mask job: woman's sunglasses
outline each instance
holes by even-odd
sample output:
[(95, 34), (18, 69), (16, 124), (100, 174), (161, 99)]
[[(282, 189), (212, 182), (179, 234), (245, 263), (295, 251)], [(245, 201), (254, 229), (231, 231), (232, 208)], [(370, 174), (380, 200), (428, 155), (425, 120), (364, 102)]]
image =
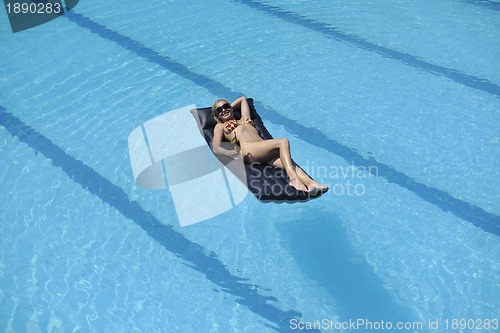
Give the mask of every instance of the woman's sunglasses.
[(232, 106), (228, 103), (226, 103), (216, 109), (216, 116), (219, 117), (220, 113), (225, 109), (230, 109), (231, 107)]

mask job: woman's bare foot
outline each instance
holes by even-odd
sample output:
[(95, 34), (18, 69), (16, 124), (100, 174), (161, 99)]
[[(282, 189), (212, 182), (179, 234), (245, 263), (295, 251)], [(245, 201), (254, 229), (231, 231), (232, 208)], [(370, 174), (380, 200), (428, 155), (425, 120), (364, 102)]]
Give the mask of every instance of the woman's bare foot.
[(308, 192), (313, 193), (321, 192), (325, 192), (330, 188), (315, 181), (312, 181), (307, 184)]
[(289, 185), (293, 187), (297, 190), (302, 191), (308, 191), (307, 187), (297, 178), (294, 178), (296, 179), (290, 181)]

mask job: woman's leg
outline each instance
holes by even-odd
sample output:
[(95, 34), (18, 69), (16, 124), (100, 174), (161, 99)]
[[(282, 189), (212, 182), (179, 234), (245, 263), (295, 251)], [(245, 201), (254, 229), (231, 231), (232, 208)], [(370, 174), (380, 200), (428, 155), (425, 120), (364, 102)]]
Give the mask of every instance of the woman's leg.
[(289, 139), (272, 139), (268, 140), (260, 141), (244, 144), (242, 145), (240, 152), (246, 163), (258, 162), (270, 164), (279, 157), (281, 163), (281, 167), (285, 169), (290, 179), (290, 185), (294, 187), (298, 190), (308, 190), (299, 178), (290, 155)]
[[(292, 160), (293, 165), (298, 177), (303, 184), (307, 187), (309, 192), (312, 192), (320, 190), (321, 191), (328, 189), (328, 186), (325, 186), (319, 183), (314, 180), (297, 165), (296, 165), (294, 161)], [(272, 160), (271, 159), (270, 164), (276, 167), (280, 167), (283, 168), (283, 165), (280, 159), (281, 158), (276, 158)]]

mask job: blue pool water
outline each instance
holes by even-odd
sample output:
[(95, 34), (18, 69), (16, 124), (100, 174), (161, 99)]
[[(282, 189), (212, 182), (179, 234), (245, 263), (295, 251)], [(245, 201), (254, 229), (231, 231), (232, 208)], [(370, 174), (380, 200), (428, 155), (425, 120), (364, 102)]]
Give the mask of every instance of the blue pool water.
[[(352, 321), (423, 323), (400, 332), (438, 332), (428, 324), (437, 320), (442, 332), (453, 319), (472, 319), (485, 327), (470, 326), (454, 331), (496, 331), (486, 320), (500, 319), (500, 179), (497, 165), (500, 160), (500, 31), (500, 2), (471, 0), (415, 1), (260, 1), (249, 0), (136, 2), (127, 1), (81, 2), (64, 17), (13, 35), (5, 12), (1, 11), (0, 106), (0, 332), (287, 332), (324, 319), (337, 323)], [(329, 193), (317, 200), (296, 204), (261, 203), (249, 195), (241, 205), (208, 221), (180, 228), (169, 191), (142, 190), (133, 181), (126, 138), (135, 127), (156, 116), (189, 104), (207, 106), (220, 97), (233, 99), (243, 94), (253, 98), (271, 134), (290, 139), (294, 159), (312, 175), (332, 187)], [(316, 326), (314, 331), (338, 331), (334, 327)], [(371, 331), (362, 325), (356, 331)]]

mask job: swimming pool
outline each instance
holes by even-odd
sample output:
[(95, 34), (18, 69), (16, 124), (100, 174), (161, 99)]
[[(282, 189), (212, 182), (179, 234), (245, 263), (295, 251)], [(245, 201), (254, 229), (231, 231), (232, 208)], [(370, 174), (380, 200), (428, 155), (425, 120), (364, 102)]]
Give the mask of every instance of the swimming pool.
[[(229, 0), (212, 2), (138, 1), (81, 2), (64, 17), (13, 35), (4, 13), (1, 22), (0, 163), (1, 187), (0, 331), (50, 331), (253, 332), (296, 331), (307, 323), (365, 321), (423, 324), (398, 331), (434, 331), (436, 319), (442, 330), (455, 319), (499, 319), (500, 199), (497, 163), (500, 159), (500, 132), (499, 3), (491, 1), (398, 1), (384, 2), (277, 1)], [(213, 219), (181, 229), (168, 191), (145, 191), (134, 184), (126, 140), (132, 130), (155, 116), (186, 105), (207, 106), (220, 97), (235, 98), (243, 94), (253, 99), (271, 134), (290, 138), (294, 159), (316, 177), (331, 186), (330, 192), (318, 200), (297, 204), (264, 204), (249, 196), (235, 208)], [(337, 331), (334, 326), (314, 327), (316, 331)], [(371, 331), (362, 325), (355, 331)]]

